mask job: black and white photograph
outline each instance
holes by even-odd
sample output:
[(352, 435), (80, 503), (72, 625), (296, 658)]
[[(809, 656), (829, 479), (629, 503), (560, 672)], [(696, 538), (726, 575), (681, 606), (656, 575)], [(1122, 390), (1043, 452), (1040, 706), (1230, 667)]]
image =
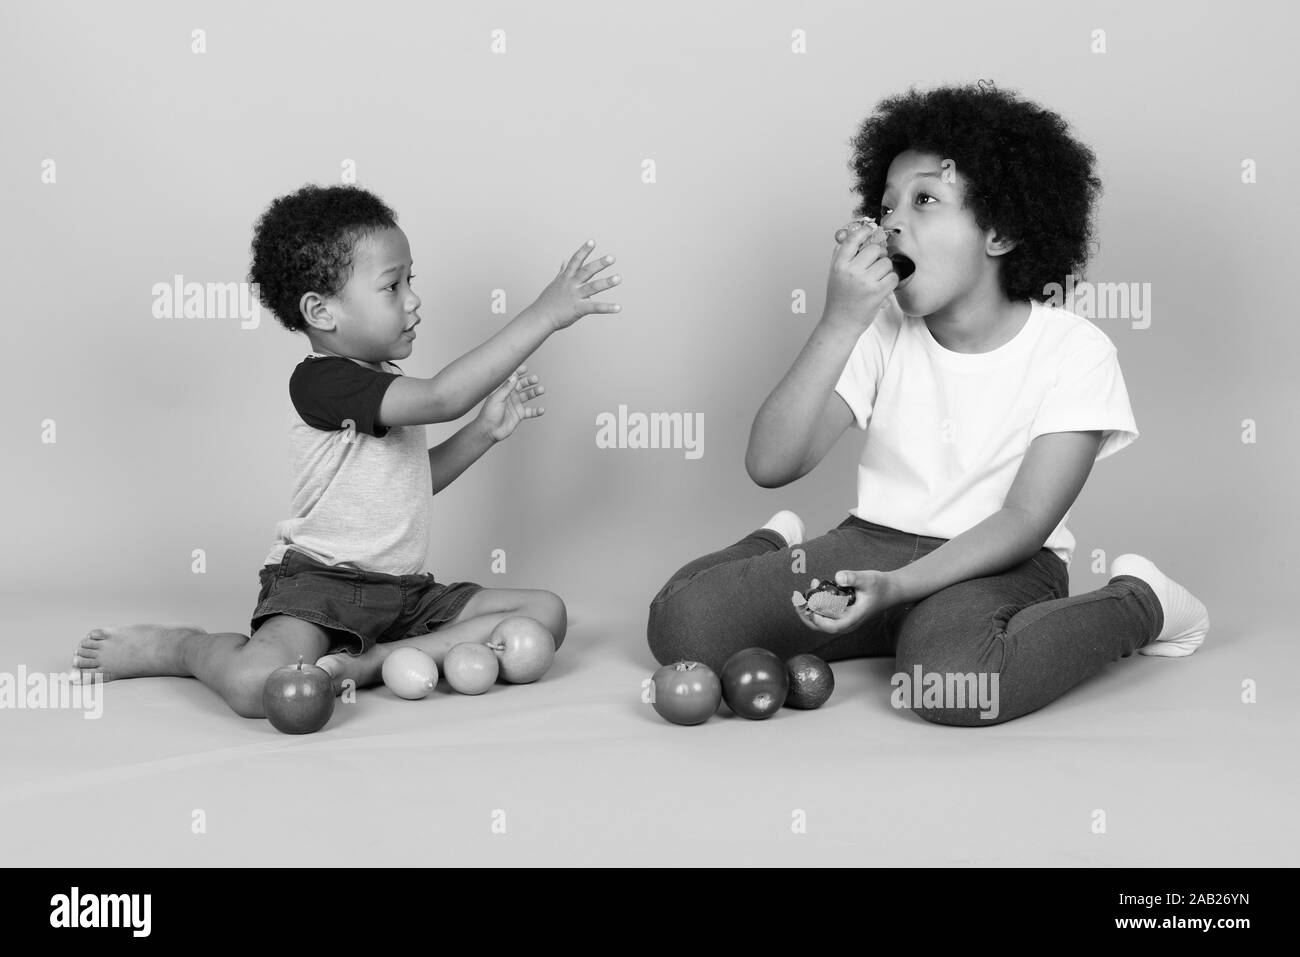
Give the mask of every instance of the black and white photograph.
[[(1253, 879), (1300, 864), (1300, 703), (1294, 595), (1300, 344), (1288, 283), (1298, 252), (1296, 10), (1281, 3), (763, 0), (417, 2), (73, 2), (5, 5), (0, 50), (7, 363), (0, 423), (5, 449), (4, 635), (0, 639), (0, 846), (8, 869), (39, 870), (55, 890), (6, 918), (90, 941), (150, 937), (178, 915), (158, 895), (223, 869), (296, 869), (318, 908), (322, 869), (550, 868), (992, 870), (966, 901), (987, 911), (1053, 873), (1108, 882), (1057, 898), (1057, 932), (1250, 934)], [(911, 908), (918, 876), (880, 877)]]

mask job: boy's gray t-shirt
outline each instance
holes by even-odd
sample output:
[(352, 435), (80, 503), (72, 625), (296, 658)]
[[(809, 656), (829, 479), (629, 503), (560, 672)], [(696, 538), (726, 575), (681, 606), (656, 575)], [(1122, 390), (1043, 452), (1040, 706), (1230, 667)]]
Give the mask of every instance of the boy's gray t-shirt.
[(312, 353), (296, 367), (290, 378), (289, 448), (293, 482), (291, 516), (276, 525), (276, 540), (265, 561), (277, 565), (289, 547), (323, 563), (394, 575), (423, 573), (431, 528), (432, 490), (425, 425), (385, 427), (375, 424), (386, 388), (403, 372), (395, 364), (385, 362), (381, 373), (348, 358)]

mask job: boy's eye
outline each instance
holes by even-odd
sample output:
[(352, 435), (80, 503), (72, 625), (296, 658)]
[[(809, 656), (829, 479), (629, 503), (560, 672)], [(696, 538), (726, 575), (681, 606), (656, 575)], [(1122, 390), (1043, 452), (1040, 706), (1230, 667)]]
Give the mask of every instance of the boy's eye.
[(929, 194), (923, 193), (918, 193), (917, 198), (918, 202), (921, 198), (932, 199), (936, 199)]

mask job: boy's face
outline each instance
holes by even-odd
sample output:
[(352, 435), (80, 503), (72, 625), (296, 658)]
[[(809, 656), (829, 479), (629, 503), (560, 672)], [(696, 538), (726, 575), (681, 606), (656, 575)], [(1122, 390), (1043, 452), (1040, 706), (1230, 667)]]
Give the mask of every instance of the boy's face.
[(337, 295), (324, 301), (336, 324), (328, 345), (337, 353), (369, 362), (405, 358), (412, 353), (415, 334), (414, 328), (420, 321), (417, 311), (422, 302), (410, 286), (412, 261), (408, 241), (402, 230), (394, 227), (371, 232), (358, 240), (354, 248), (352, 272), (346, 284)]
[(916, 271), (897, 286), (894, 293), (904, 314), (929, 316), (962, 299), (991, 279), (996, 288), (999, 253), (991, 248), (992, 232), (979, 229), (971, 212), (964, 207), (965, 182), (960, 170), (950, 164), (951, 174), (946, 176), (941, 156), (909, 150), (898, 154), (889, 167), (878, 223), (890, 231), (888, 253), (901, 253), (912, 259)]

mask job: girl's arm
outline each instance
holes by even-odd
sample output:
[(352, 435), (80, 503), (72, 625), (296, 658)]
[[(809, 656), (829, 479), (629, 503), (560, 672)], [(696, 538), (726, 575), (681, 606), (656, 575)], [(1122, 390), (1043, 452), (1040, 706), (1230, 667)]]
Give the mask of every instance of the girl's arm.
[(1102, 439), (1101, 430), (1042, 434), (1031, 442), (1000, 510), (920, 559), (891, 573), (898, 603), (910, 603), (958, 582), (999, 573), (1030, 558), (1039, 551), (1075, 501), (1089, 475)]
[(835, 384), (862, 331), (858, 326), (831, 316), (824, 316), (787, 373), (761, 406), (752, 426), (745, 461), (746, 470), (755, 483), (766, 488), (780, 487), (805, 475), (815, 467), (854, 420), (848, 405), (834, 391)]
[(809, 628), (836, 635), (857, 629), (868, 616), (895, 605), (915, 603), (957, 582), (998, 574), (1036, 555), (1083, 489), (1104, 435), (1101, 430), (1045, 433), (1032, 440), (1001, 509), (909, 565), (889, 571), (865, 570), (837, 572), (836, 583), (856, 589), (855, 601), (839, 619), (829, 619), (800, 609), (800, 617)]
[(762, 405), (752, 426), (745, 462), (750, 477), (762, 487), (778, 487), (795, 480), (816, 466), (853, 419), (847, 404), (834, 393), (834, 387), (854, 347), (899, 281), (885, 252), (885, 230), (858, 225), (850, 227), (833, 252), (824, 313), (792, 367)]

